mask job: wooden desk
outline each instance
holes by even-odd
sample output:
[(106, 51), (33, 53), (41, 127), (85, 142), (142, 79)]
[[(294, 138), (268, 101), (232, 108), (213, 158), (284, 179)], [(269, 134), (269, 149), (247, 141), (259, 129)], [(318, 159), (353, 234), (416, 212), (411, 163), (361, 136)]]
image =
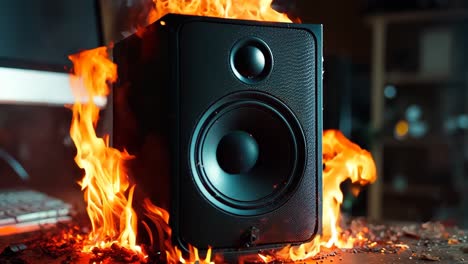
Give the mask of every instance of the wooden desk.
[[(359, 250), (344, 250), (336, 249), (330, 252), (325, 252), (321, 253), (322, 257), (304, 262), (297, 263), (315, 263), (320, 264), (324, 263), (341, 264), (356, 264), (407, 263), (415, 264), (420, 263), (468, 263), (468, 253), (463, 253), (462, 248), (468, 248), (467, 233), (465, 231), (464, 240), (457, 244), (450, 244), (442, 241), (440, 245), (436, 246), (432, 243), (428, 243), (424, 239), (412, 238), (409, 236), (403, 237), (404, 241), (410, 248), (394, 254), (388, 253), (374, 253), (362, 252)], [(31, 246), (19, 253), (14, 254), (10, 257), (0, 256), (0, 264), (24, 263), (45, 264), (89, 263), (91, 256), (77, 252), (73, 253), (67, 252), (67, 249), (53, 257), (53, 254), (46, 254), (37, 241), (46, 240), (55, 233), (61, 230), (55, 229), (31, 233), (15, 235), (6, 237), (0, 237), (0, 252), (3, 252), (8, 245), (24, 243)], [(424, 258), (424, 254), (439, 258), (439, 261), (431, 261)], [(106, 261), (103, 263), (119, 263), (114, 261)]]

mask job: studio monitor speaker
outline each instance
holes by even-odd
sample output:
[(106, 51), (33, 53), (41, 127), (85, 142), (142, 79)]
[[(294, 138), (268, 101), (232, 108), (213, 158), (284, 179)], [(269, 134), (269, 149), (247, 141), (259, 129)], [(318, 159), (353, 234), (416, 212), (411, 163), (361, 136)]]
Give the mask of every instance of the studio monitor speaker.
[(177, 15), (168, 15), (146, 28), (141, 34), (131, 36), (116, 44), (113, 51), (114, 60), (117, 64), (119, 79), (114, 89), (113, 100), (114, 118), (113, 143), (115, 147), (127, 150), (136, 157), (129, 163), (129, 175), (136, 180), (137, 188), (145, 192), (155, 204), (169, 211), (174, 243), (183, 248), (190, 244), (202, 250), (210, 246), (219, 251), (233, 251), (276, 247), (309, 241), (319, 232), (321, 216), (321, 148), (322, 120), (321, 116), (322, 42), (320, 25), (272, 23)]

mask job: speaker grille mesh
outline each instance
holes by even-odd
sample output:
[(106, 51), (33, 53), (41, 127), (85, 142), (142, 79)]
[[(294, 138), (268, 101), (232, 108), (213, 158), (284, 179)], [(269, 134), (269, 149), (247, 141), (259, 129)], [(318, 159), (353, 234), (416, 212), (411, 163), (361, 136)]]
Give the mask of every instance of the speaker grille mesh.
[[(270, 243), (299, 242), (308, 240), (313, 236), (318, 224), (318, 183), (317, 158), (317, 131), (318, 121), (317, 116), (316, 65), (316, 41), (311, 33), (305, 30), (281, 27), (237, 25), (233, 23), (191, 22), (184, 25), (179, 33), (180, 92), (181, 134), (181, 158), (186, 159), (193, 129), (206, 109), (220, 98), (234, 92), (246, 90), (261, 90), (274, 96), (289, 106), (298, 119), (306, 136), (307, 155), (304, 176), (298, 190), (290, 199), (287, 205), (267, 214), (254, 217), (244, 218), (235, 217), (219, 210), (214, 210), (196, 191), (194, 185), (182, 184), (180, 191), (180, 217), (179, 230), (183, 240), (201, 248), (209, 244), (214, 244), (220, 247), (231, 248), (239, 245), (239, 234), (254, 224), (261, 232), (259, 244)], [(231, 49), (236, 42), (249, 37), (261, 38), (270, 47), (273, 57), (273, 66), (271, 74), (263, 81), (253, 84), (246, 84), (238, 80), (231, 70), (229, 59)], [(183, 183), (194, 181), (189, 173), (180, 176)], [(189, 161), (182, 162), (182, 171), (188, 171)], [(209, 215), (200, 215), (200, 211), (209, 212)], [(286, 225), (288, 232), (284, 232), (282, 225)]]

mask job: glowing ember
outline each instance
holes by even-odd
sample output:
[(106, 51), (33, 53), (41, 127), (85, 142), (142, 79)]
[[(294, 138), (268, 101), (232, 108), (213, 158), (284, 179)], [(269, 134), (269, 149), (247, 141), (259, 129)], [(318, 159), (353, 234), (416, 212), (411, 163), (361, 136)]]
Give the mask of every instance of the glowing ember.
[[(80, 183), (87, 203), (87, 212), (92, 224), (92, 231), (84, 248), (88, 253), (93, 247), (106, 248), (110, 247), (115, 243), (126, 248), (141, 252), (140, 248), (136, 244), (136, 227), (137, 219), (132, 207), (133, 185), (131, 188), (123, 167), (123, 160), (130, 158), (129, 154), (109, 147), (108, 136), (101, 138), (97, 137), (95, 130), (99, 115), (99, 108), (94, 102), (95, 96), (107, 96), (109, 92), (109, 84), (117, 79), (116, 65), (109, 60), (106, 48), (102, 47), (70, 56), (74, 66), (74, 73), (71, 77), (71, 84), (76, 100), (72, 108), (73, 115), (70, 134), (77, 149), (75, 160), (79, 167), (85, 170), (85, 175)], [(83, 104), (79, 101), (87, 95), (87, 103)], [(82, 84), (86, 89), (86, 95), (81, 88)]]

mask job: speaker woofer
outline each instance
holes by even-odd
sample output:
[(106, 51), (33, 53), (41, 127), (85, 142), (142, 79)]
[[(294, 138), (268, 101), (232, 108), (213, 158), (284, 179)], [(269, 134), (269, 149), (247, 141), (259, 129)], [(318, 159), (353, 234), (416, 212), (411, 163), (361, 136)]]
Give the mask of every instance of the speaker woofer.
[(305, 166), (305, 145), (303, 132), (294, 114), (279, 100), (272, 96), (262, 92), (238, 92), (222, 98), (215, 103), (205, 112), (197, 125), (192, 139), (190, 155), (193, 177), (198, 188), (206, 199), (219, 208), (227, 212), (239, 215), (257, 215), (273, 210), (284, 203), (300, 181)]

